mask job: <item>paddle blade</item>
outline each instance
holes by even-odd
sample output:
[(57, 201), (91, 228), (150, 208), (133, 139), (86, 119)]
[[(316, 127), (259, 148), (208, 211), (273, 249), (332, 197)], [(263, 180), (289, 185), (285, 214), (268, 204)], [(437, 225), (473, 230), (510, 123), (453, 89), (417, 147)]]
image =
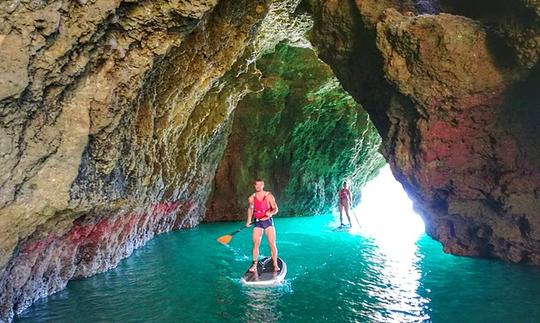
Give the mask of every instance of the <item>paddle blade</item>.
[(232, 239), (232, 235), (225, 235), (220, 237), (216, 240), (219, 242), (223, 244), (228, 244)]

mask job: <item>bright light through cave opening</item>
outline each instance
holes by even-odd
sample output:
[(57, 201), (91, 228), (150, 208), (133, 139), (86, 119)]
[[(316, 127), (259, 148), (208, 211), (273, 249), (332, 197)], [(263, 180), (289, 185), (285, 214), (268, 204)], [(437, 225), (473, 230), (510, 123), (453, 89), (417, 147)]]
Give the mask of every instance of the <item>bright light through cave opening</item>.
[(424, 222), (421, 218), (413, 209), (412, 203), (402, 186), (394, 177), (387, 163), (380, 171), (378, 176), (366, 184), (362, 191), (362, 196), (361, 203), (352, 210), (351, 214), (353, 224), (351, 231), (380, 240), (399, 242), (410, 241), (416, 241), (425, 230)]

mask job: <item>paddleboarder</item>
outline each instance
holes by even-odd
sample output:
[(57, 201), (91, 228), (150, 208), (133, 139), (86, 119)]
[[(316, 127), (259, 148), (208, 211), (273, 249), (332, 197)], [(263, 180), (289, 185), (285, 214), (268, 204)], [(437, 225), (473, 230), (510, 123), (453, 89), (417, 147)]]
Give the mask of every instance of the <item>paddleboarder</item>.
[(274, 196), (270, 192), (264, 191), (264, 181), (261, 179), (256, 179), (253, 184), (255, 192), (248, 197), (248, 205), (246, 227), (249, 227), (252, 223), (252, 219), (254, 219), (254, 227), (252, 235), (253, 245), (252, 253), (253, 259), (252, 265), (249, 269), (250, 272), (255, 272), (257, 269), (257, 263), (258, 259), (260, 242), (263, 234), (265, 234), (271, 251), (271, 255), (273, 263), (274, 271), (279, 271), (280, 269), (278, 265), (278, 253), (276, 243), (276, 233), (272, 217), (279, 212)]
[(342, 187), (338, 192), (338, 205), (340, 216), (341, 227), (343, 227), (344, 226), (343, 221), (343, 209), (344, 209), (349, 222), (350, 227), (352, 225), (351, 220), (349, 214), (349, 209), (352, 201), (351, 198), (351, 194), (347, 187), (347, 183), (344, 181), (342, 185)]

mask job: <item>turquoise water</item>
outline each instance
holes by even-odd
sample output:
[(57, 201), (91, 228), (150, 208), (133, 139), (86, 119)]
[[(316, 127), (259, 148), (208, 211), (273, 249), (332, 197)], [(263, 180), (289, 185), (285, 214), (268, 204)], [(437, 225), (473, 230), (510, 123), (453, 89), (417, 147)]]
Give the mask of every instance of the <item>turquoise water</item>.
[[(439, 243), (425, 236), (391, 236), (374, 233), (367, 234), (361, 229), (354, 232), (332, 232), (336, 222), (329, 216), (300, 218), (277, 218), (276, 222), (280, 255), (288, 264), (287, 280), (283, 285), (271, 288), (247, 288), (240, 284), (239, 278), (250, 264), (250, 233), (247, 229), (236, 235), (229, 246), (221, 245), (214, 239), (239, 227), (242, 223), (204, 224), (195, 229), (172, 232), (157, 237), (120, 264), (116, 269), (84, 280), (70, 282), (65, 290), (35, 304), (18, 318), (18, 322), (221, 322), (307, 322), (311, 321), (370, 322), (540, 322), (540, 269), (486, 260), (465, 258), (444, 254)], [(270, 253), (265, 243), (261, 249), (263, 256)]]

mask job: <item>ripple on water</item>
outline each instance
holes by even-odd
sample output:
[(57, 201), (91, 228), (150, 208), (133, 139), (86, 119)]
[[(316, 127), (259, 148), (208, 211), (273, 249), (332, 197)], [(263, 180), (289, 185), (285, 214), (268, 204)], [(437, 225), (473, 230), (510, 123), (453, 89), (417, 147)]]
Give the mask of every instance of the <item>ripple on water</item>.
[[(446, 322), (492, 321), (503, 322), (540, 322), (540, 292), (540, 269), (516, 266), (490, 261), (456, 257), (442, 253), (440, 245), (425, 237), (418, 241), (393, 241), (341, 232), (337, 233), (327, 230), (330, 217), (313, 217), (302, 219), (277, 219), (279, 253), (288, 264), (288, 274), (283, 284), (272, 288), (249, 288), (241, 284), (239, 279), (250, 263), (251, 237), (247, 230), (237, 235), (228, 247), (215, 242), (216, 237), (236, 229), (237, 224), (220, 224), (202, 225), (197, 230), (179, 231), (157, 237), (120, 264), (115, 270), (86, 279), (69, 283), (67, 289), (35, 304), (17, 320), (21, 322), (169, 321), (174, 322), (311, 322), (418, 322), (423, 321)], [(269, 254), (268, 248), (263, 240), (261, 255)]]

